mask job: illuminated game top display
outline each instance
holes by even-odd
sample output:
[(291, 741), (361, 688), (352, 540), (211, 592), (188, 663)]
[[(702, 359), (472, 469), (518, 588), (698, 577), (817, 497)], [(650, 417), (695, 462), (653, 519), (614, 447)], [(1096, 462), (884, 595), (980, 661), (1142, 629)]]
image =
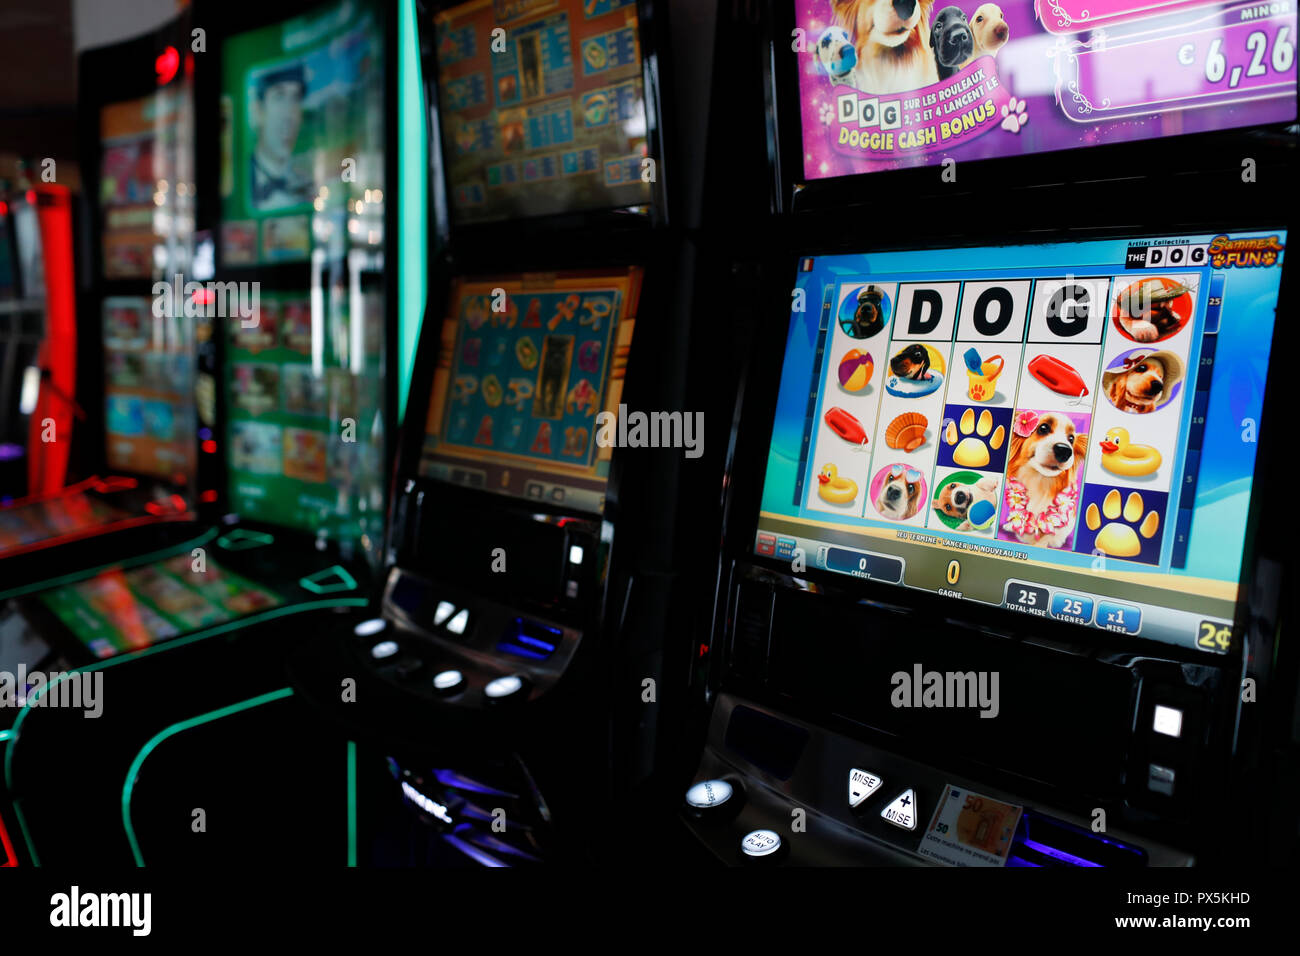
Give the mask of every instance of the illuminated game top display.
[(371, 4), (348, 1), (235, 37), (223, 44), (223, 88), (221, 100), (221, 253), (224, 266), (307, 261), (313, 248), (348, 241), (355, 247), (380, 250), (383, 238), (382, 187), (384, 163), (383, 37)]
[(959, 5), (933, 0), (794, 0), (800, 103), (802, 116), (803, 176), (810, 180), (943, 162), (1031, 154), (1130, 140), (1158, 141), (1181, 134), (1287, 122), (1296, 119), (1296, 4), (1206, 0), (967, 0)]
[(141, 278), (167, 274), (168, 263), (175, 264), (177, 243), (188, 243), (193, 226), (195, 196), (189, 186), (194, 182), (191, 101), (188, 85), (163, 87), (147, 97), (105, 105), (100, 112), (101, 157), (100, 162), (99, 201), (103, 218), (102, 238), (103, 276), (109, 279)]
[(801, 260), (754, 548), (759, 555), (1148, 638), (1219, 651), (1229, 650), (1286, 233), (1236, 232), (1050, 244), (826, 256)]
[(641, 284), (641, 270), (635, 267), (605, 272), (580, 272), (456, 280), (443, 324), (419, 474), (457, 484), (595, 513), (602, 512), (612, 444), (601, 440), (600, 422), (617, 417)]
[(450, 203), (455, 221), (464, 223), (642, 205), (651, 202), (650, 179), (645, 175), (647, 116), (636, 3), (632, 0), (474, 0), (435, 15), (440, 106)]

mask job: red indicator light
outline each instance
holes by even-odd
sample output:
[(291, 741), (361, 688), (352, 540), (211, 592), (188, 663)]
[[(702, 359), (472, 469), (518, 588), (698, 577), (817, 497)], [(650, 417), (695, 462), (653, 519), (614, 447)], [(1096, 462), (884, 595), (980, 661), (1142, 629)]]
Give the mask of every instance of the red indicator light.
[(150, 514), (156, 515), (160, 515), (165, 511), (165, 507), (157, 501), (153, 501), (146, 503), (145, 508)]
[(215, 453), (217, 449), (217, 443), (213, 440), (209, 439), (202, 443), (202, 450), (206, 453)]
[(0, 216), (4, 216), (8, 214), (8, 206), (6, 202), (0, 200)]
[(200, 496), (200, 500), (205, 503), (211, 503), (217, 501), (217, 493), (215, 489), (209, 489), (203, 491)]
[(167, 85), (176, 75), (180, 65), (179, 55), (175, 47), (169, 45), (163, 53), (158, 56), (155, 61), (155, 67), (159, 85)]
[(708, 646), (705, 644), (701, 644), (699, 647), (699, 657), (704, 657), (708, 652)]
[(173, 494), (170, 499), (172, 504), (176, 511), (183, 512), (187, 509), (187, 505), (185, 499), (181, 496), (177, 494)]

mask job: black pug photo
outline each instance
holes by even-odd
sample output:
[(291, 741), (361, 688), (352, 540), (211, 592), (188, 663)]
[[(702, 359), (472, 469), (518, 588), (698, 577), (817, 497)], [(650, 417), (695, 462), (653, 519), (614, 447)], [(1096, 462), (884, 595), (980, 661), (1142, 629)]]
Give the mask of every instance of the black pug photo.
[(858, 303), (853, 317), (852, 328), (848, 331), (854, 338), (868, 338), (883, 330), (885, 320), (882, 291), (874, 285), (869, 285), (858, 294)]
[(974, 50), (974, 40), (965, 13), (958, 6), (948, 6), (939, 11), (932, 24), (930, 39), (930, 45), (933, 49), (940, 81), (949, 78), (957, 72), (965, 62), (971, 58)]

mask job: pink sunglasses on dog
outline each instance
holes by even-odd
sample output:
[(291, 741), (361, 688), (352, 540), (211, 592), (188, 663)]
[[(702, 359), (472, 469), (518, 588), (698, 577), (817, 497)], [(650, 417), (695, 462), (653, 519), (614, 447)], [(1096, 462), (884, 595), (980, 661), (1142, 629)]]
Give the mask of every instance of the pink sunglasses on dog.
[(888, 474), (890, 478), (897, 478), (906, 474), (906, 480), (910, 483), (916, 483), (920, 481), (922, 476), (920, 471), (900, 465), (893, 465)]

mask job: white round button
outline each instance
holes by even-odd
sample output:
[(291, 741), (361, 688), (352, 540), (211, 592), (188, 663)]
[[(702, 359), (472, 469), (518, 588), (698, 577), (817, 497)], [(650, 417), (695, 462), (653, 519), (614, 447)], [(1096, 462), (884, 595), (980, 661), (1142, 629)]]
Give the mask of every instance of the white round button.
[(386, 640), (375, 644), (371, 649), (372, 657), (378, 660), (385, 659), (391, 657), (397, 653), (399, 649), (397, 642), (390, 640)]
[(448, 691), (457, 687), (462, 684), (464, 680), (463, 675), (459, 670), (452, 669), (440, 672), (433, 677), (433, 684), (436, 689), (440, 691)]
[(354, 634), (361, 637), (365, 637), (372, 636), (379, 633), (384, 630), (387, 625), (386, 620), (382, 618), (374, 618), (361, 622), (354, 627)]
[(771, 830), (762, 829), (749, 832), (743, 839), (741, 846), (743, 852), (748, 856), (757, 858), (769, 856), (779, 850), (781, 846), (781, 837), (776, 832)]
[(523, 686), (523, 680), (515, 674), (495, 679), (487, 684), (484, 689), (484, 693), (488, 698), (497, 699), (508, 697), (519, 692)]
[(690, 806), (703, 809), (719, 806), (727, 802), (733, 796), (733, 786), (725, 780), (713, 779), (699, 782), (689, 788), (686, 794), (686, 801)]

